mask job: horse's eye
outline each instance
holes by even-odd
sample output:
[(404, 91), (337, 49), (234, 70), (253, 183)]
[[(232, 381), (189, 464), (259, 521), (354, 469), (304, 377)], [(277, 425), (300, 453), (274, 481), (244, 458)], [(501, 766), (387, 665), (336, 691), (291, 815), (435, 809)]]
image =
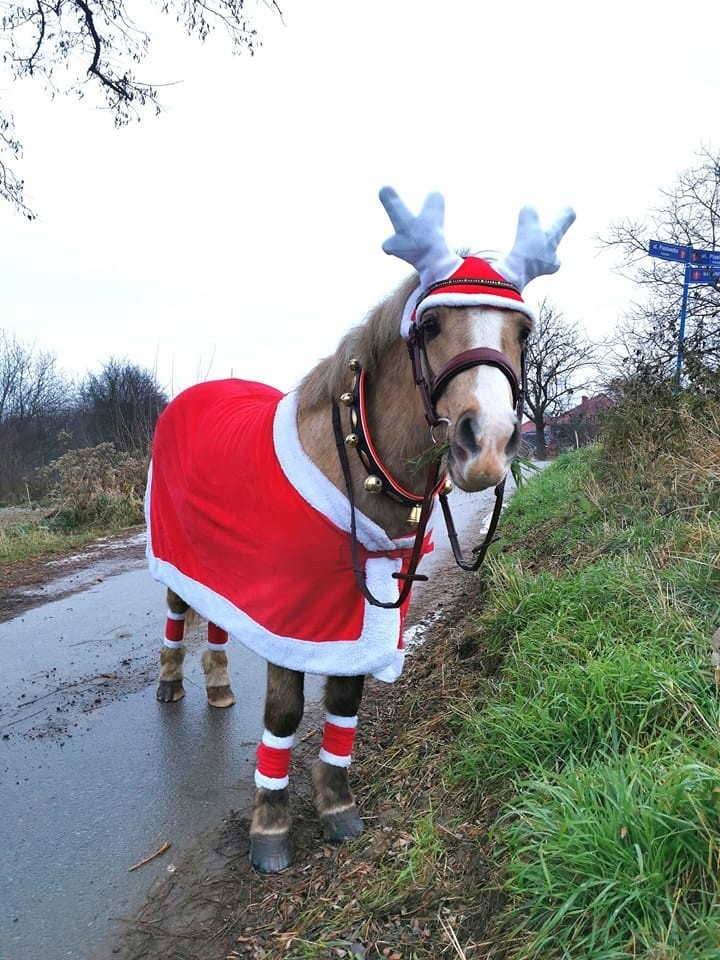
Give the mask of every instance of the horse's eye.
[(426, 340), (429, 341), (440, 335), (441, 329), (439, 318), (435, 313), (429, 312), (423, 317), (421, 326)]
[(527, 341), (530, 335), (531, 331), (530, 327), (521, 327), (519, 334), (519, 340), (522, 345), (526, 344)]

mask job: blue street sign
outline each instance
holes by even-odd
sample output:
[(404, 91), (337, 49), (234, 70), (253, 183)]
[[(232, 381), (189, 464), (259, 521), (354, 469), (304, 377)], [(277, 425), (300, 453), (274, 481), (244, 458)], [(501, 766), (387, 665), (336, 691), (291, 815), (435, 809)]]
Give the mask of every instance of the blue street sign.
[(720, 251), (710, 250), (694, 250), (691, 246), (650, 240), (648, 246), (649, 256), (671, 261), (685, 263), (683, 290), (681, 305), (676, 372), (678, 388), (680, 386), (689, 285), (693, 283), (700, 284), (711, 284), (718, 288), (720, 284)]
[(687, 282), (693, 283), (716, 284), (720, 282), (720, 271), (716, 270), (691, 267), (688, 272)]
[(688, 246), (662, 242), (654, 240), (650, 240), (648, 250), (650, 256), (672, 261), (688, 263), (691, 258), (692, 248)]
[(698, 250), (692, 250), (691, 261), (694, 264), (716, 268), (720, 268), (720, 251)]

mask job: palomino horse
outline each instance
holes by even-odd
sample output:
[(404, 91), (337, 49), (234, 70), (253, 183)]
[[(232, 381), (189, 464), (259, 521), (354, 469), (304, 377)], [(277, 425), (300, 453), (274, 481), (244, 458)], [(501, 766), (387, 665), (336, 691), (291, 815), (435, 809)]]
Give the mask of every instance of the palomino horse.
[[(514, 249), (495, 264), (451, 252), (443, 237), (444, 201), (432, 193), (416, 218), (389, 187), (379, 195), (396, 231), (383, 248), (417, 268), (415, 273), (343, 338), (335, 353), (318, 364), (293, 392), (283, 395), (269, 387), (240, 380), (207, 381), (176, 396), (160, 418), (155, 435), (146, 502), (149, 565), (154, 577), (166, 585), (168, 610), (157, 698), (167, 704), (183, 698), (183, 627), (189, 607), (208, 620), (208, 647), (202, 656), (209, 705), (224, 708), (235, 702), (227, 667), (228, 633), (268, 660), (263, 739), (258, 748), (250, 853), (253, 864), (264, 872), (280, 871), (293, 861), (289, 837), (288, 774), (294, 735), (303, 714), (304, 673), (327, 676), (324, 697), (326, 716), (320, 755), (313, 769), (315, 800), (326, 838), (337, 843), (360, 834), (363, 826), (347, 779), (365, 675), (392, 682), (403, 668), (402, 621), (419, 560), (432, 547), (426, 525), (438, 495), (446, 509), (444, 469), (461, 489), (472, 492), (501, 484), (519, 445), (522, 411), (523, 347), (532, 327), (532, 315), (520, 294), (529, 279), (558, 269), (556, 246), (575, 216), (567, 209), (546, 232), (530, 207), (521, 212)], [(434, 444), (441, 455), (427, 457)]]

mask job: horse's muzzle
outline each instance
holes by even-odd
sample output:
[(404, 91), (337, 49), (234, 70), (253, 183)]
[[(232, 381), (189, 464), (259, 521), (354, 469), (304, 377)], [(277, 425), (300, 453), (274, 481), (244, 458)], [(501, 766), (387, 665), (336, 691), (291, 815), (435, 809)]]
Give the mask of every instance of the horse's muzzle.
[(452, 479), (456, 485), (467, 492), (476, 492), (498, 484), (505, 476), (520, 444), (520, 430), (516, 418), (501, 428), (492, 428), (473, 412), (467, 412), (460, 417), (452, 433), (448, 463)]

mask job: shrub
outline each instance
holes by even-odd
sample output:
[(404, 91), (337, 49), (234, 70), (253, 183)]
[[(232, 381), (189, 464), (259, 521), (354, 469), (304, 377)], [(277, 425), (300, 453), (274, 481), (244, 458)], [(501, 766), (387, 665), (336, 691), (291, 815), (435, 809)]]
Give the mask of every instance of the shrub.
[(139, 524), (143, 522), (143, 501), (147, 469), (147, 458), (116, 450), (112, 443), (103, 443), (98, 446), (69, 451), (44, 469), (51, 487), (50, 500), (54, 510), (50, 523), (51, 528), (63, 530), (94, 526), (114, 528)]

